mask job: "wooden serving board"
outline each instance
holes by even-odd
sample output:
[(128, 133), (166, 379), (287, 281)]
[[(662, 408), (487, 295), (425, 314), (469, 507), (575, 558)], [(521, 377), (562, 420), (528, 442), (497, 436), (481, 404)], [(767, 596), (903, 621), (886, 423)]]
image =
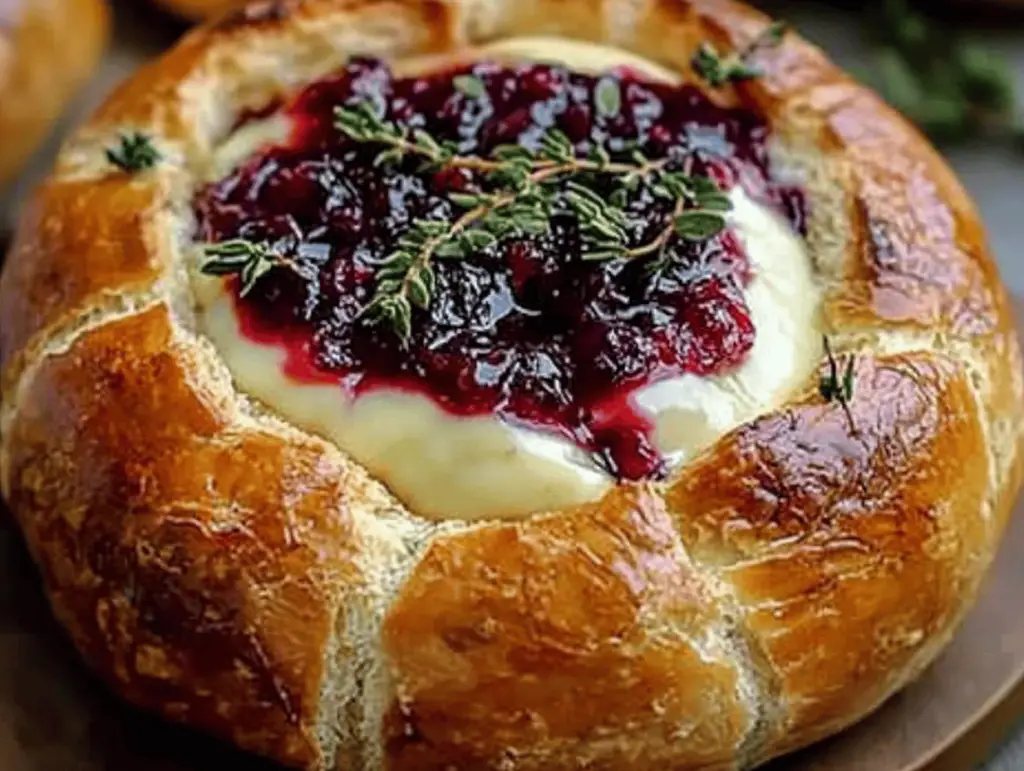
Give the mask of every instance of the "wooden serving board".
[[(7, 771), (271, 771), (273, 766), (125, 707), (92, 679), (51, 617), (35, 571), (6, 511), (0, 511), (0, 770)], [(771, 763), (769, 771), (967, 771), (987, 759), (1024, 713), (1024, 613), (1020, 613), (1024, 571), (1024, 497), (1010, 523), (997, 558), (978, 603), (949, 648), (922, 678), (867, 720), (842, 735), (795, 756)], [(1024, 319), (1024, 302), (1018, 302), (1018, 318)]]

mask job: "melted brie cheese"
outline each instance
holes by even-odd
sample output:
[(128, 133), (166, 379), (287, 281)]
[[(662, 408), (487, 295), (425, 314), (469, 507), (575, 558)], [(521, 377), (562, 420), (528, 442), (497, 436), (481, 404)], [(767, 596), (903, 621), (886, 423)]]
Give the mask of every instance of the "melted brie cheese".
[[(339, 386), (297, 383), (283, 372), (283, 350), (253, 342), (242, 335), (223, 281), (194, 274), (203, 327), (219, 349), (240, 388), (294, 423), (330, 439), (384, 482), (415, 514), (438, 519), (514, 518), (594, 500), (615, 483), (583, 451), (562, 437), (507, 423), (494, 416), (455, 417), (425, 396), (396, 390), (380, 390), (353, 399)], [(738, 188), (732, 191), (731, 224), (743, 243), (755, 274), (745, 293), (756, 332), (754, 345), (744, 363), (729, 374), (716, 377), (681, 376), (638, 389), (632, 396), (634, 407), (652, 420), (655, 446), (677, 467), (731, 429), (782, 403), (811, 373), (819, 360), (821, 331), (818, 310), (820, 294), (805, 245), (777, 215), (752, 201)], [(540, 39), (520, 39), (495, 45), (494, 54), (504, 59), (560, 61), (579, 71), (598, 71), (622, 65), (643, 70), (655, 78), (672, 79), (663, 69), (608, 48)], [(267, 127), (242, 130), (225, 142), (211, 170), (224, 175), (260, 145), (287, 134), (287, 127), (273, 121)]]
[(584, 74), (597, 74), (616, 69), (628, 69), (643, 73), (649, 80), (676, 84), (680, 80), (678, 74), (649, 60), (627, 51), (589, 42), (541, 36), (511, 38), (494, 42), (481, 49), (481, 55), (498, 61), (516, 63), (533, 62), (565, 65), (575, 71)]

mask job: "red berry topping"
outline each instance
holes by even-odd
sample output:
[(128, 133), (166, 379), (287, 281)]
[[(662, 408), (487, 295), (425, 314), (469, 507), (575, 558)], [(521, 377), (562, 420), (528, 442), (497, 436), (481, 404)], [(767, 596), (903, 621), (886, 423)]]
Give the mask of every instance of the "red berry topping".
[[(513, 68), (490, 64), (417, 78), (395, 78), (380, 61), (356, 60), (334, 78), (311, 85), (284, 108), (296, 127), (288, 142), (262, 151), (227, 178), (197, 196), (198, 240), (216, 242), (239, 237), (260, 241), (304, 266), (302, 271), (270, 270), (236, 304), (246, 334), (287, 349), (286, 371), (296, 376), (336, 382), (357, 394), (382, 386), (407, 388), (428, 396), (455, 414), (492, 414), (564, 436), (587, 450), (617, 478), (635, 478), (663, 474), (666, 465), (651, 441), (651, 424), (633, 411), (631, 392), (657, 380), (689, 373), (708, 377), (742, 364), (756, 334), (743, 293), (752, 273), (740, 240), (728, 230), (704, 241), (672, 240), (659, 271), (647, 260), (583, 261), (579, 220), (556, 212), (548, 233), (511, 233), (460, 258), (434, 261), (436, 284), (428, 309), (414, 309), (409, 340), (404, 344), (386, 324), (369, 325), (360, 314), (373, 293), (380, 262), (400, 248), (398, 242), (416, 220), (451, 221), (466, 211), (465, 194), (488, 189), (486, 172), (427, 163), (407, 155), (379, 165), (382, 145), (355, 141), (335, 127), (334, 108), (363, 102), (404, 131), (422, 130), (466, 156), (488, 157), (497, 144), (518, 143), (534, 152), (550, 127), (566, 133), (580, 158), (598, 147), (619, 158), (639, 150), (649, 158), (669, 157), (674, 168), (713, 179), (724, 189), (741, 183), (749, 195), (782, 211), (799, 230), (805, 219), (802, 192), (772, 183), (763, 121), (749, 113), (715, 106), (695, 88), (645, 82), (631, 70), (616, 76), (617, 96), (594, 99), (600, 79), (538, 64)], [(623, 207), (631, 245), (651, 240), (665, 225), (673, 205), (644, 188), (631, 194)], [(610, 198), (613, 189), (597, 187), (599, 194)]]

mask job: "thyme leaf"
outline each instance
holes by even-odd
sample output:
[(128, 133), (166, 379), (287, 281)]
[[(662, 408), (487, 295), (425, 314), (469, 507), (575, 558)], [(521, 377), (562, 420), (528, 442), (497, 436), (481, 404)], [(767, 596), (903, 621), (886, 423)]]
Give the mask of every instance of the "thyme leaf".
[[(669, 159), (650, 160), (635, 148), (627, 161), (613, 160), (605, 149), (593, 149), (584, 157), (577, 157), (572, 141), (559, 129), (551, 129), (542, 136), (536, 151), (517, 145), (499, 145), (486, 158), (459, 154), (421, 129), (408, 130), (380, 117), (370, 103), (363, 102), (335, 108), (336, 127), (353, 141), (381, 146), (375, 163), (398, 163), (414, 157), (421, 161), (420, 169), (459, 168), (477, 172), (489, 189), (452, 192), (449, 199), (462, 211), (450, 221), (417, 219), (397, 242), (395, 250), (378, 264), (374, 294), (359, 315), (371, 322), (389, 324), (403, 343), (407, 343), (413, 328), (413, 308), (428, 309), (432, 303), (436, 282), (434, 260), (461, 260), (494, 246), (508, 236), (540, 237), (549, 233), (554, 215), (572, 215), (576, 221), (583, 247), (582, 260), (649, 259), (658, 271), (666, 266), (671, 239), (702, 240), (713, 237), (725, 227), (730, 201), (711, 179), (668, 169)], [(630, 194), (642, 184), (648, 184), (656, 195), (672, 203), (674, 209), (659, 233), (648, 243), (629, 247), (630, 224), (625, 210)], [(608, 80), (616, 95), (606, 88), (600, 99), (604, 109), (621, 106), (612, 103), (621, 98), (616, 81)], [(597, 178), (611, 179), (613, 191), (605, 198), (592, 187)]]
[(760, 51), (780, 45), (788, 29), (788, 25), (781, 21), (776, 21), (767, 27), (746, 46), (729, 54), (722, 54), (712, 43), (705, 41), (699, 46), (691, 61), (691, 65), (695, 72), (714, 88), (719, 88), (731, 82), (739, 82), (760, 76), (763, 72), (754, 60)]
[(613, 117), (619, 113), (621, 109), (622, 100), (620, 87), (617, 81), (610, 77), (604, 77), (596, 85), (594, 91), (594, 99), (598, 114), (607, 117)]
[(719, 233), (725, 226), (724, 216), (719, 212), (702, 209), (689, 209), (678, 214), (673, 220), (676, 233), (687, 240), (698, 241), (703, 241)]
[(238, 275), (240, 279), (240, 296), (246, 296), (261, 278), (276, 267), (286, 266), (296, 270), (296, 266), (293, 261), (278, 254), (267, 245), (242, 239), (232, 239), (224, 242), (206, 245), (203, 250), (207, 259), (200, 267), (200, 271), (205, 274), (215, 276)]
[(473, 75), (463, 74), (453, 78), (452, 84), (455, 89), (465, 95), (471, 98), (481, 98), (486, 92), (485, 85), (481, 79)]
[(148, 136), (138, 131), (120, 134), (118, 146), (106, 149), (105, 153), (108, 161), (122, 170), (128, 172), (141, 171), (154, 167), (162, 157)]
[(823, 346), (828, 362), (828, 369), (821, 377), (819, 383), (819, 391), (822, 397), (828, 402), (838, 402), (841, 406), (850, 425), (852, 433), (857, 434), (856, 426), (850, 405), (854, 396), (856, 359), (854, 355), (849, 355), (841, 372), (840, 362), (835, 356), (828, 335), (823, 335)]

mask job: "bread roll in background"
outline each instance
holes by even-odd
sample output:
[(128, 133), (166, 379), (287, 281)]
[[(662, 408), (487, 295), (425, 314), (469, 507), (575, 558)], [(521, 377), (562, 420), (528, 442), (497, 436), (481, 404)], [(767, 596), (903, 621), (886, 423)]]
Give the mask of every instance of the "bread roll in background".
[(94, 71), (107, 42), (110, 25), (110, 12), (103, 0), (11, 0), (0, 5), (0, 187), (8, 184), (22, 168), (34, 151), (50, 132), (52, 125), (67, 103)]

